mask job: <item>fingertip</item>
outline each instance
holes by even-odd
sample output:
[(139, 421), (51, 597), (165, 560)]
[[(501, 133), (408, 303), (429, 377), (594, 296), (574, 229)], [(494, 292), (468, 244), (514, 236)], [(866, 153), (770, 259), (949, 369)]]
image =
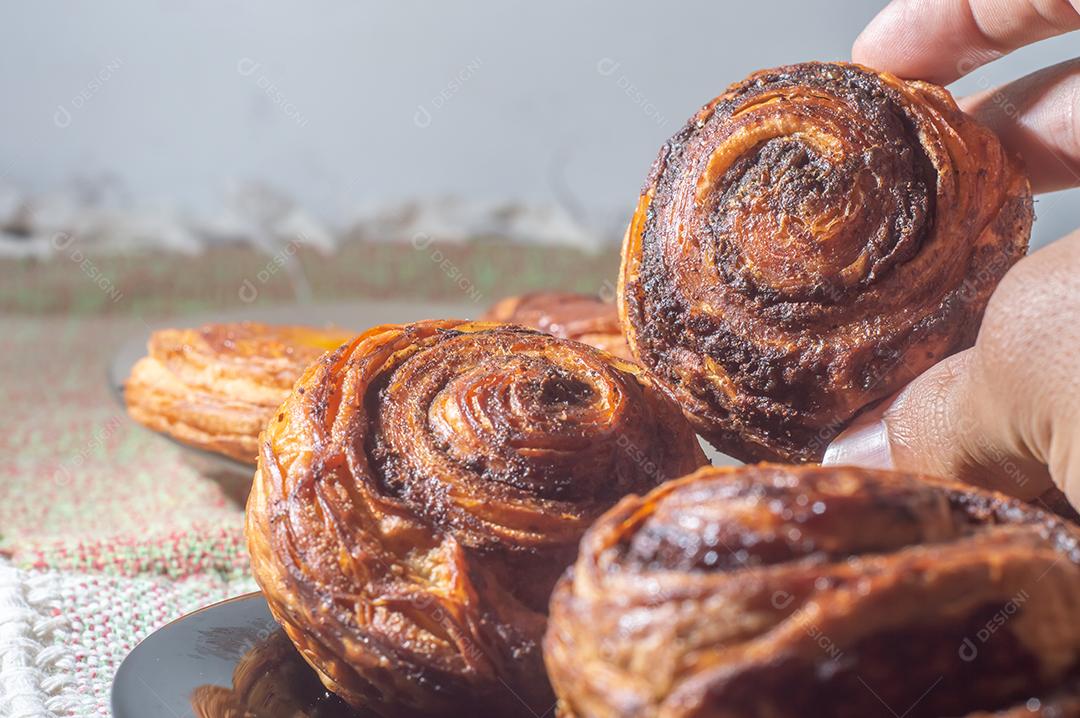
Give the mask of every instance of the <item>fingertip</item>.
[(1034, 194), (1080, 186), (1080, 114), (1073, 111), (1080, 103), (1080, 59), (1072, 59), (1037, 71), (1029, 75), (1000, 86), (987, 88), (970, 96), (958, 99), (960, 108), (993, 130), (1011, 152), (1023, 158)]
[(892, 0), (869, 23), (853, 44), (852, 60), (877, 70), (889, 72), (905, 79), (918, 79), (945, 85), (1002, 54), (993, 47), (987, 47), (971, 19), (965, 2), (936, 2), (932, 0)]
[(868, 468), (889, 469), (895, 468), (894, 466), (887, 428), (883, 421), (879, 419), (864, 424), (852, 426), (839, 435), (828, 447), (822, 460), (822, 465), (850, 465)]
[(873, 51), (875, 44), (872, 39), (873, 37), (875, 18), (856, 38), (851, 48), (851, 60), (856, 63), (870, 67), (876, 67), (876, 63)]
[(879, 70), (893, 70), (888, 66), (891, 59), (883, 50), (888, 44), (882, 41), (890, 34), (896, 35), (903, 13), (902, 6), (905, 0), (893, 0), (880, 11), (861, 32), (855, 40), (852, 46), (851, 53), (852, 61)]

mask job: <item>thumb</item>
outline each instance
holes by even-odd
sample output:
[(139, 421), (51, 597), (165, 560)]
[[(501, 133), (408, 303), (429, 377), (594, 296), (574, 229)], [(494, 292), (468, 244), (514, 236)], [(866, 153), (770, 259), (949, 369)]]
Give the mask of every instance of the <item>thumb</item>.
[(825, 453), (823, 464), (844, 464), (894, 469), (955, 479), (1029, 500), (1033, 499), (1053, 487), (1047, 467), (1032, 457), (1024, 447), (1015, 445), (1008, 436), (997, 435), (997, 422), (982, 421), (982, 408), (972, 384), (974, 349), (969, 349), (946, 359), (919, 377), (893, 398), (860, 418), (834, 440)]
[(895, 397), (848, 428), (828, 448), (823, 463), (885, 467), (952, 478), (1031, 500), (1056, 487), (1076, 506), (1080, 506), (1080, 377), (1076, 361), (1080, 350), (1080, 230), (1021, 260), (1007, 273), (992, 296), (974, 346), (943, 361), (919, 377)]

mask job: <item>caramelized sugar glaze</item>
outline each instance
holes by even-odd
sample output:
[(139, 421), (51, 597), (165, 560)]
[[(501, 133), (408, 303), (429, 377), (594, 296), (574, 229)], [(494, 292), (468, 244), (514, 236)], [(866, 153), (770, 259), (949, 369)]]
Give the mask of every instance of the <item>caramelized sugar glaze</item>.
[(962, 113), (944, 88), (922, 82), (908, 82), (852, 64), (805, 63), (755, 73), (706, 105), (659, 151), (624, 241), (619, 300), (624, 329), (633, 354), (664, 381), (702, 434), (721, 450), (744, 460), (812, 461), (862, 408), (892, 393), (945, 356), (972, 344), (989, 295), (1005, 271), (1025, 253), (1033, 218), (1028, 179), (992, 132)]
[(598, 520), (584, 538), (576, 564), (555, 590), (545, 645), (546, 661), (565, 717), (703, 718), (902, 715), (920, 718), (1005, 711), (1005, 715), (1080, 716), (1080, 621), (1080, 532), (1075, 526), (1009, 497), (927, 477), (857, 469), (762, 465), (738, 468), (705, 468), (641, 497), (628, 497)]
[(595, 518), (627, 493), (643, 492), (705, 464), (697, 439), (676, 406), (653, 386), (641, 368), (585, 345), (517, 327), (446, 320), (372, 328), (309, 368), (262, 436), (259, 466), (248, 503), (247, 532), (254, 573), (276, 617), (327, 687), (351, 703), (388, 715), (541, 715), (553, 701), (542, 663), (540, 645), (551, 587), (574, 557), (580, 537)]

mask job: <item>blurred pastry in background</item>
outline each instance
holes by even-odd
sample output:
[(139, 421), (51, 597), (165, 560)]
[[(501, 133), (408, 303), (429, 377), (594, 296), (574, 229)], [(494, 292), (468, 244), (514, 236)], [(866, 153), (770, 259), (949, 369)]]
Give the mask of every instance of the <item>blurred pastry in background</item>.
[(604, 301), (600, 296), (570, 292), (540, 291), (505, 298), (490, 307), (482, 319), (533, 328), (558, 337), (579, 341), (601, 349), (623, 359), (633, 360), (623, 335), (616, 306), (613, 302)]
[(136, 362), (124, 387), (124, 397), (129, 415), (140, 423), (185, 444), (224, 455), (255, 466), (258, 434), (279, 406), (304, 368), (326, 352), (345, 342), (354, 334), (343, 330), (244, 322), (224, 324), (209, 324), (197, 329), (166, 329), (153, 332), (148, 343), (148, 355)]

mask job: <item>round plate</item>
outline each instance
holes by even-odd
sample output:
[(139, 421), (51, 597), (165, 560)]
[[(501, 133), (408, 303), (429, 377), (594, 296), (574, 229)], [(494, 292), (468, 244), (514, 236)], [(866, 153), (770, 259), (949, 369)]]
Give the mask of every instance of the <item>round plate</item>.
[(261, 592), (236, 598), (201, 609), (161, 628), (141, 642), (122, 663), (114, 679), (111, 699), (114, 718), (371, 718), (369, 713), (353, 710), (323, 687), (313, 670), (302, 659), (271, 615)]
[[(169, 327), (198, 327), (206, 324), (255, 321), (273, 324), (290, 324), (323, 327), (333, 326), (360, 331), (379, 324), (408, 322), (434, 318), (474, 318), (482, 314), (484, 307), (471, 304), (443, 304), (408, 302), (367, 301), (359, 302), (250, 307), (215, 314), (173, 318), (137, 334), (122, 344), (107, 368), (107, 379), (111, 392), (122, 408), (126, 409), (123, 396), (124, 384), (135, 363), (147, 353), (147, 343), (152, 331)], [(201, 473), (228, 480), (250, 481), (254, 467), (226, 456), (185, 444), (164, 433), (157, 433), (183, 449), (187, 458)]]

